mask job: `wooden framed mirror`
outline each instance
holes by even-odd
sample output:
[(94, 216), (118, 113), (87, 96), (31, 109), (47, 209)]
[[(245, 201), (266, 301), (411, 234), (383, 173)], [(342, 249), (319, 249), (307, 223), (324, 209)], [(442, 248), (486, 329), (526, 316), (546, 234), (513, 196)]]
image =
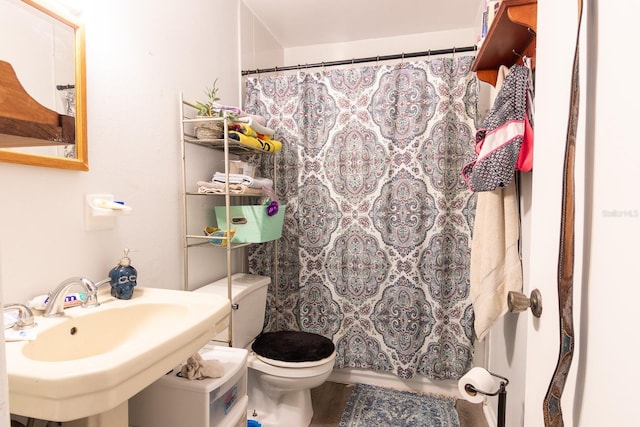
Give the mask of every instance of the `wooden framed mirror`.
[(39, 0), (0, 0), (0, 28), (9, 36), (0, 38), (0, 161), (81, 171), (88, 171), (85, 54), (84, 26), (62, 10), (54, 9)]

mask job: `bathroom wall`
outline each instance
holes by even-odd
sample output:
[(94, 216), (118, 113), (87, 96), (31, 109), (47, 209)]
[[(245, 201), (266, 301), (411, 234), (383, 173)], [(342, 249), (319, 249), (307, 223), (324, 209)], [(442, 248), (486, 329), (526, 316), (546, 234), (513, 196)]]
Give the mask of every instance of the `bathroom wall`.
[[(238, 2), (234, 0), (189, 0), (170, 2), (112, 0), (107, 2), (82, 1), (82, 19), (86, 25), (86, 52), (88, 127), (90, 172), (78, 172), (6, 163), (0, 163), (0, 290), (2, 303), (24, 302), (36, 295), (46, 293), (67, 277), (81, 275), (97, 280), (106, 276), (121, 256), (123, 247), (129, 247), (133, 265), (138, 269), (138, 285), (177, 289), (183, 288), (181, 225), (182, 221), (178, 94), (184, 91), (186, 99), (199, 99), (217, 76), (223, 102), (239, 106)], [(102, 231), (85, 231), (83, 199), (86, 193), (111, 193), (134, 208), (132, 215), (118, 218), (114, 229)], [(213, 251), (203, 248), (199, 265), (200, 279), (216, 279), (225, 275), (224, 251)], [(0, 350), (0, 426), (9, 425), (7, 382), (3, 346)], [(207, 158), (203, 158), (202, 178), (208, 179), (211, 173)], [(204, 150), (202, 156), (212, 156)]]
[(304, 65), (310, 63), (318, 63), (337, 60), (347, 60), (352, 58), (381, 56), (441, 49), (449, 49), (457, 46), (462, 47), (473, 46), (475, 42), (475, 28), (464, 28), (454, 31), (445, 31), (429, 33), (417, 33), (411, 35), (363, 40), (353, 42), (293, 47), (285, 50), (285, 65)]
[[(183, 287), (181, 224), (182, 218), (180, 188), (179, 93), (192, 100), (202, 98), (204, 89), (218, 76), (222, 102), (239, 106), (238, 2), (226, 0), (190, 0), (163, 3), (162, 7), (150, 0), (135, 1), (115, 0), (107, 2), (84, 2), (81, 18), (86, 24), (87, 104), (90, 172), (80, 172), (4, 163), (0, 163), (0, 198), (4, 201), (0, 216), (0, 278), (4, 302), (24, 302), (36, 295), (48, 292), (68, 276), (81, 275), (96, 280), (105, 277), (121, 256), (123, 247), (130, 248), (131, 263), (138, 269), (139, 285), (178, 289)], [(133, 207), (132, 215), (120, 217), (112, 230), (84, 231), (84, 195), (89, 193), (109, 193)], [(224, 276), (224, 251), (202, 251), (202, 267), (212, 279)], [(202, 166), (202, 178), (209, 179), (209, 166)]]
[(243, 2), (241, 2), (240, 11), (240, 46), (241, 70), (252, 70), (284, 65), (284, 50), (273, 36), (263, 24)]

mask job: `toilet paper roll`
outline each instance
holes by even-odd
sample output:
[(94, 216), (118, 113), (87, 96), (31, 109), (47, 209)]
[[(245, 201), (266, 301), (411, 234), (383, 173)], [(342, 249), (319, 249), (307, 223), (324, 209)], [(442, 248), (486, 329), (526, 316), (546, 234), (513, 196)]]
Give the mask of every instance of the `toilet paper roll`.
[(494, 393), (497, 389), (498, 386), (493, 377), (488, 371), (480, 367), (474, 367), (461, 378), (458, 383), (458, 389), (464, 399), (472, 403), (482, 403), (486, 395), (466, 390), (465, 386), (468, 384), (479, 390), (489, 393)]

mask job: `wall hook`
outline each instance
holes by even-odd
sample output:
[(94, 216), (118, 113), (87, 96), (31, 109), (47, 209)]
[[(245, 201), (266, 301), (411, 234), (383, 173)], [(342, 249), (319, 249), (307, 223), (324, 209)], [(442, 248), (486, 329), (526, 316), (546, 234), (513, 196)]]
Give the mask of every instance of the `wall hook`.
[(529, 308), (531, 308), (532, 314), (539, 319), (542, 313), (542, 299), (540, 291), (537, 289), (533, 289), (529, 298), (524, 294), (519, 292), (511, 291), (508, 294), (508, 307), (510, 312), (516, 313), (525, 311)]

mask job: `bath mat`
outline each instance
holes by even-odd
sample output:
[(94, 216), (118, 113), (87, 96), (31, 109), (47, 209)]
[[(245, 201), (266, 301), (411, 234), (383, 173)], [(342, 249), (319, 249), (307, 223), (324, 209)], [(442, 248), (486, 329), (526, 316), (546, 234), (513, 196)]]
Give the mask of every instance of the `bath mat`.
[(455, 407), (455, 398), (451, 398), (396, 390), (363, 384), (356, 384), (346, 405), (338, 427), (460, 427), (459, 420)]

